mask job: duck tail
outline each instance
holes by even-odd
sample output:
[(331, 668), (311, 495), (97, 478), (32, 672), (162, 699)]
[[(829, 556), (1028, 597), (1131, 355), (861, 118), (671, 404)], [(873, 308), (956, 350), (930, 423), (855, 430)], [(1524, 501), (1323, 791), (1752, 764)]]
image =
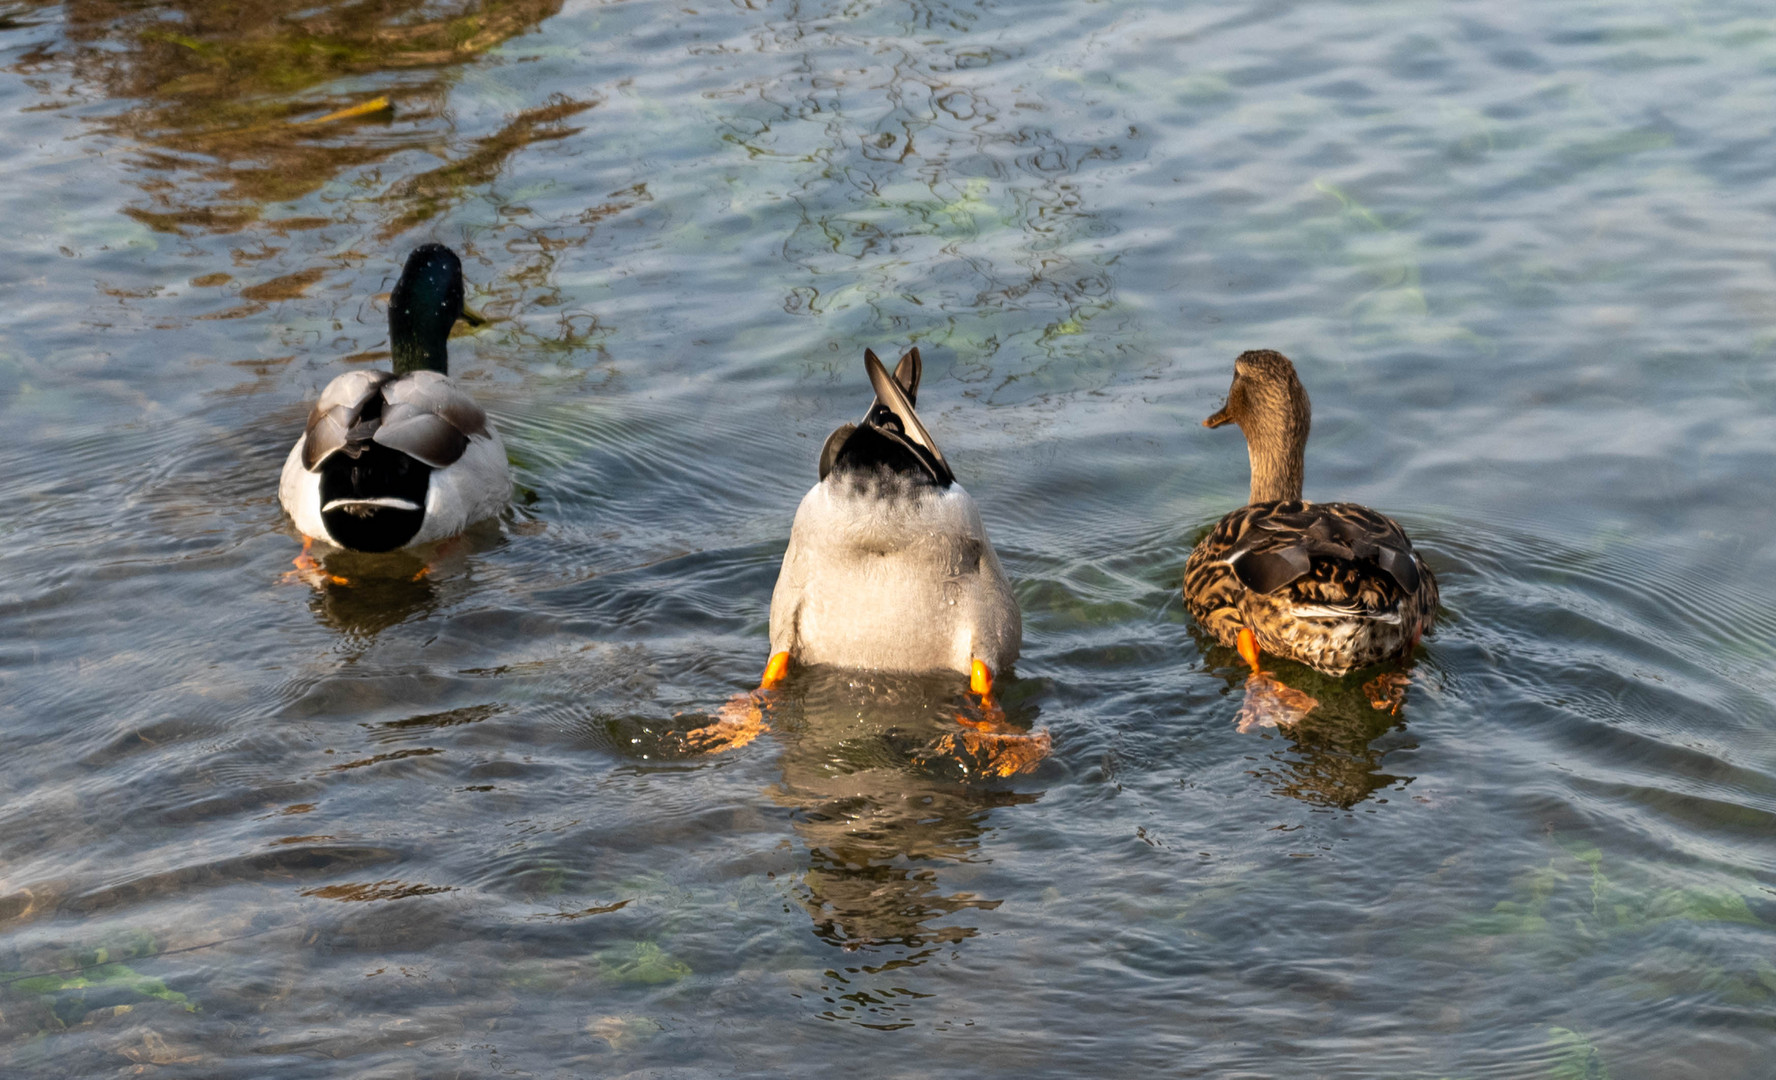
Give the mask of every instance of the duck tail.
[(432, 468), (411, 456), (374, 442), (355, 443), (325, 459), (320, 469), (321, 516), (333, 541), (353, 550), (377, 553), (394, 550), (408, 544), (424, 525), (426, 500)]

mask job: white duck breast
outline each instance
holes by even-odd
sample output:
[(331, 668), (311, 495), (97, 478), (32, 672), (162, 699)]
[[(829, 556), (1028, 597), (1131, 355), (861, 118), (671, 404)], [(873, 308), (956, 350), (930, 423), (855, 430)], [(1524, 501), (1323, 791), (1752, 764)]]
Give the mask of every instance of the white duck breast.
[(974, 501), (957, 483), (941, 489), (900, 479), (834, 474), (817, 484), (801, 502), (771, 604), (771, 651), (788, 653), (802, 663), (899, 672), (950, 670), (969, 674), (973, 659), (983, 660), (996, 672), (1004, 672), (1017, 657), (1021, 640), (1021, 615)]
[(954, 480), (946, 461), (912, 410), (921, 367), (913, 349), (890, 377), (871, 351), (865, 362), (878, 398), (862, 422), (836, 430), (822, 454), (822, 478), (800, 503), (771, 603), (771, 649), (803, 663), (897, 672), (957, 671), (970, 674), (975, 659), (1002, 673), (1016, 660), (1021, 642), (1021, 614), (973, 499)]

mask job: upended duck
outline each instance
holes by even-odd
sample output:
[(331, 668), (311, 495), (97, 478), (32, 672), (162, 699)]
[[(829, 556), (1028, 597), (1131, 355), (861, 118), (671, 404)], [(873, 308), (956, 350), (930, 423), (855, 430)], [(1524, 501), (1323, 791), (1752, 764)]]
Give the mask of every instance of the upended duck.
[(820, 478), (799, 505), (770, 608), (772, 664), (820, 664), (888, 672), (956, 671), (970, 676), (978, 693), (990, 690), (992, 676), (1007, 670), (1020, 652), (1022, 617), (973, 499), (955, 479), (946, 459), (913, 410), (923, 364), (915, 348), (902, 357), (892, 378), (872, 351), (866, 351), (865, 366), (877, 397), (861, 422), (839, 426), (827, 439), (820, 457)]
[[(1237, 648), (1256, 675), (1261, 653), (1277, 654), (1334, 676), (1410, 653), (1435, 620), (1439, 599), (1435, 578), (1398, 523), (1375, 511), (1354, 503), (1314, 503), (1301, 499), (1305, 447), (1312, 419), (1309, 398), (1289, 360), (1275, 351), (1246, 351), (1235, 360), (1235, 375), (1225, 406), (1203, 422), (1207, 428), (1237, 423), (1247, 439), (1251, 473), (1249, 504), (1226, 515), (1194, 549), (1185, 568), (1183, 596), (1196, 621), (1221, 644)], [(1378, 707), (1399, 703), (1396, 695), (1370, 693)], [(1312, 699), (1299, 695), (1295, 704), (1312, 706)]]
[(426, 244), (412, 251), (389, 299), (389, 321), (393, 371), (357, 370), (337, 376), (323, 391), (283, 466), (278, 499), (304, 537), (303, 553), (295, 561), (301, 572), (320, 572), (309, 551), (315, 540), (360, 552), (386, 552), (449, 538), (474, 523), (498, 515), (510, 501), (511, 480), (503, 442), (482, 408), (448, 376), (447, 338), (457, 318), (466, 318), (460, 258), (442, 244)]
[[(872, 351), (865, 351), (865, 367), (876, 397), (861, 422), (839, 426), (826, 440), (819, 461), (819, 479), (799, 505), (770, 606), (770, 656), (760, 690), (768, 693), (782, 683), (793, 665), (825, 665), (880, 672), (917, 673), (952, 671), (969, 676), (971, 691), (981, 696), (984, 720), (963, 722), (970, 730), (945, 742), (989, 759), (985, 768), (1004, 776), (1030, 767), (1048, 751), (1047, 732), (1032, 735), (1008, 725), (991, 701), (993, 681), (1017, 659), (1021, 642), (1021, 614), (973, 499), (956, 480), (946, 459), (914, 410), (923, 365), (916, 347), (901, 357), (892, 376)], [(743, 744), (764, 728), (756, 705), (769, 703), (754, 692), (751, 711), (727, 709), (723, 721), (688, 741), (719, 750)]]

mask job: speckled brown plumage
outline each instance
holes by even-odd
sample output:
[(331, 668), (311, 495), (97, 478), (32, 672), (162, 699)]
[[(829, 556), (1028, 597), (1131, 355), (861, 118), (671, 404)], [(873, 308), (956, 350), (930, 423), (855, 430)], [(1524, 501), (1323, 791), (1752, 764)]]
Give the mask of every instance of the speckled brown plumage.
[(1193, 617), (1219, 642), (1233, 648), (1243, 627), (1252, 629), (1262, 652), (1287, 657), (1334, 676), (1408, 653), (1433, 623), (1439, 600), (1435, 579), (1398, 523), (1375, 511), (1353, 503), (1312, 503), (1301, 500), (1304, 449), (1311, 425), (1311, 406), (1290, 361), (1277, 352), (1262, 350), (1241, 354), (1226, 405), (1204, 423), (1211, 428), (1237, 422), (1248, 441), (1252, 481), (1248, 505), (1226, 515), (1192, 552), (1185, 570), (1184, 597)]
[[(1264, 653), (1282, 655), (1336, 676), (1408, 652), (1434, 621), (1439, 597), (1434, 577), (1397, 523), (1368, 508), (1348, 503), (1318, 504), (1287, 500), (1245, 506), (1227, 515), (1193, 551), (1185, 568), (1184, 595), (1191, 614), (1220, 643), (1233, 648), (1240, 628), (1251, 626)], [(1257, 591), (1239, 574), (1243, 563), (1261, 561), (1266, 556), (1304, 557), (1308, 571), (1267, 591)], [(1399, 571), (1416, 587), (1408, 591), (1394, 574), (1382, 568), (1377, 551), (1403, 559), (1411, 569)]]

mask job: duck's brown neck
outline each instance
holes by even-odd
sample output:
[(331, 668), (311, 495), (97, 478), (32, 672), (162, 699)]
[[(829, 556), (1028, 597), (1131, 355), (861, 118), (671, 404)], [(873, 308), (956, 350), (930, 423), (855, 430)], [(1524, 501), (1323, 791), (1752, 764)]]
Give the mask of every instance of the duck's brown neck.
[(1255, 350), (1242, 354), (1236, 361), (1236, 375), (1225, 406), (1205, 423), (1216, 427), (1230, 420), (1238, 424), (1248, 445), (1250, 468), (1250, 504), (1301, 499), (1305, 447), (1311, 427), (1311, 404), (1288, 358), (1270, 350)]
[(1259, 440), (1248, 435), (1248, 447), (1251, 471), (1249, 504), (1285, 500), (1300, 500), (1302, 491), (1304, 468), (1305, 431), (1292, 444), (1278, 439)]

